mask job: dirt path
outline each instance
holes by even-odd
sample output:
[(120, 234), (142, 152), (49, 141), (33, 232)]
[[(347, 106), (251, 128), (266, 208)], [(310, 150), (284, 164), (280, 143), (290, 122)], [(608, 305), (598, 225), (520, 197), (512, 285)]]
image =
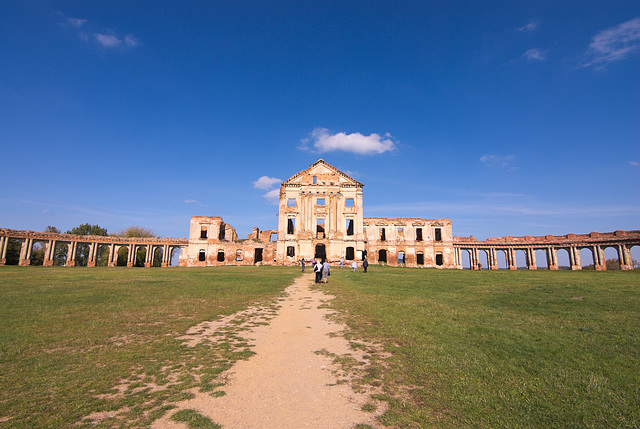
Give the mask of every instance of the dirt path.
[[(205, 393), (197, 393), (194, 399), (177, 403), (178, 409), (193, 409), (227, 429), (234, 428), (353, 428), (357, 424), (367, 424), (375, 427), (375, 414), (361, 410), (362, 406), (369, 401), (368, 395), (355, 393), (347, 383), (336, 384), (337, 380), (332, 370), (337, 370), (328, 354), (342, 355), (352, 353), (347, 342), (341, 335), (330, 335), (341, 332), (345, 328), (325, 318), (331, 311), (320, 307), (329, 297), (320, 291), (309, 289), (313, 283), (313, 274), (304, 274), (286, 289), (286, 295), (274, 318), (268, 324), (252, 328), (248, 336), (252, 340), (254, 355), (246, 361), (238, 361), (228, 373), (228, 383), (222, 388), (226, 394), (217, 398)], [(154, 423), (153, 429), (173, 429), (187, 426), (169, 420), (171, 413)]]

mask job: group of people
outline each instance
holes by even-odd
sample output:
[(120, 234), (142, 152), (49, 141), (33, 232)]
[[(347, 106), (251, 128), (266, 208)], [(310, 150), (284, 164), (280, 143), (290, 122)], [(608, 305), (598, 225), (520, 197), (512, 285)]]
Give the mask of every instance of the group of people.
[[(316, 259), (312, 264), (315, 275), (315, 283), (327, 283), (330, 275), (330, 265), (326, 259)], [(367, 272), (368, 262), (365, 258), (362, 263), (362, 265), (365, 274)], [(354, 273), (357, 268), (357, 262), (354, 260), (351, 264)], [(305, 260), (301, 259), (300, 261), (303, 273), (305, 270)], [(340, 260), (340, 268), (342, 268), (344, 264), (344, 260), (342, 257)]]

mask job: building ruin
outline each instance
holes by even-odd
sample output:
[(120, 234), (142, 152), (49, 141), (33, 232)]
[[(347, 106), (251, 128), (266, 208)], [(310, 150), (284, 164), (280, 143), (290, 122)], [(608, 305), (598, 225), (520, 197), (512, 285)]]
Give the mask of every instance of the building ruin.
[(538, 269), (536, 252), (543, 251), (548, 270), (558, 269), (558, 251), (567, 251), (572, 270), (581, 269), (580, 250), (591, 250), (596, 271), (606, 269), (604, 250), (612, 247), (617, 251), (620, 269), (633, 269), (630, 248), (640, 245), (640, 230), (578, 235), (531, 237), (500, 237), (478, 242), (474, 237), (458, 237), (452, 235), (452, 225), (450, 219), (396, 218), (364, 218), (363, 213), (363, 184), (320, 159), (280, 184), (278, 229), (261, 231), (256, 226), (246, 239), (238, 239), (235, 229), (218, 216), (195, 216), (191, 218), (188, 239), (81, 236), (0, 229), (0, 265), (4, 265), (9, 240), (19, 240), (21, 244), (19, 265), (29, 265), (32, 247), (35, 242), (42, 242), (46, 245), (44, 265), (53, 265), (53, 256), (57, 244), (67, 246), (66, 266), (75, 266), (77, 246), (81, 244), (89, 244), (88, 266), (95, 266), (101, 246), (108, 246), (108, 266), (115, 266), (119, 249), (127, 247), (127, 266), (133, 266), (138, 249), (146, 249), (145, 266), (153, 266), (155, 257), (160, 258), (160, 266), (170, 266), (173, 253), (180, 250), (179, 266), (200, 267), (234, 265), (298, 265), (301, 260), (326, 259), (333, 264), (367, 260), (370, 264), (385, 264), (393, 266), (448, 268), (463, 268), (462, 254), (467, 252), (470, 269), (482, 269), (479, 255), (484, 253), (487, 269), (498, 269), (498, 255), (503, 255), (507, 269), (517, 269), (516, 252), (524, 251), (527, 269)]

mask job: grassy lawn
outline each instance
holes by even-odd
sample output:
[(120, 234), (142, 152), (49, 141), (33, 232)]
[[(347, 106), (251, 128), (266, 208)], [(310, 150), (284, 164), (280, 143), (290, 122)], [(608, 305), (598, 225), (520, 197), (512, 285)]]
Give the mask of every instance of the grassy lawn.
[(373, 266), (368, 272), (334, 269), (325, 290), (337, 296), (332, 305), (348, 312), (347, 322), (353, 338), (379, 341), (392, 354), (387, 371), (370, 371), (367, 381), (383, 385), (386, 394), (379, 397), (389, 402), (391, 408), (383, 417), (385, 423), (397, 427), (560, 428), (573, 427), (640, 427), (640, 272), (500, 271), (484, 272), (390, 268)]
[[(297, 268), (271, 267), (175, 268), (169, 269), (20, 267), (0, 266), (0, 426), (10, 428), (68, 428), (75, 424), (79, 427), (144, 427), (164, 412), (171, 402), (190, 397), (189, 389), (214, 392), (216, 375), (230, 366), (235, 360), (248, 357), (251, 353), (230, 331), (228, 342), (187, 347), (178, 339), (190, 326), (244, 309), (257, 302), (269, 305), (300, 272)], [(85, 417), (97, 412), (102, 413), (103, 420), (96, 426)], [(103, 418), (116, 409), (121, 411), (117, 417)]]

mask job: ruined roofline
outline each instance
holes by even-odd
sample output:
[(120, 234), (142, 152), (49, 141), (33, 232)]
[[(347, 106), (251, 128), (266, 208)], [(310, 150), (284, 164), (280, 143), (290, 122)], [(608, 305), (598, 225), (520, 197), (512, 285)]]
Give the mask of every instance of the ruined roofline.
[(299, 172), (292, 176), (280, 185), (285, 185), (306, 173), (314, 167), (321, 164), (331, 169), (338, 174), (343, 177), (349, 180), (354, 182), (358, 187), (364, 187), (364, 184), (354, 179), (348, 175), (328, 163), (322, 159), (318, 159), (317, 161), (310, 165), (310, 167), (304, 170)]
[(592, 232), (588, 234), (575, 234), (571, 233), (560, 236), (551, 235), (539, 236), (518, 236), (491, 237), (484, 241), (479, 241), (473, 236), (465, 237), (453, 236), (453, 245), (499, 245), (503, 244), (514, 245), (551, 244), (558, 243), (565, 244), (569, 243), (588, 242), (592, 243), (599, 242), (606, 242), (612, 240), (619, 242), (621, 239), (635, 241), (640, 240), (640, 230), (616, 230), (618, 231), (604, 233), (596, 232)]
[(62, 242), (74, 241), (83, 243), (96, 242), (103, 244), (108, 244), (112, 243), (119, 244), (168, 244), (183, 245), (188, 243), (188, 239), (184, 238), (139, 237), (122, 237), (115, 235), (100, 236), (98, 235), (81, 235), (61, 233), (40, 232), (27, 230), (17, 230), (5, 228), (0, 228), (0, 236), (4, 236), (12, 238), (28, 238), (45, 241), (50, 240), (54, 240)]
[(363, 220), (363, 224), (374, 224), (377, 222), (387, 222), (391, 224), (404, 224), (410, 227), (414, 223), (429, 223), (431, 224), (438, 223), (442, 225), (451, 225), (451, 220), (443, 218), (437, 219), (418, 218), (410, 217), (394, 218), (372, 217), (364, 217)]

